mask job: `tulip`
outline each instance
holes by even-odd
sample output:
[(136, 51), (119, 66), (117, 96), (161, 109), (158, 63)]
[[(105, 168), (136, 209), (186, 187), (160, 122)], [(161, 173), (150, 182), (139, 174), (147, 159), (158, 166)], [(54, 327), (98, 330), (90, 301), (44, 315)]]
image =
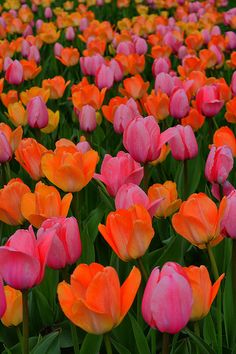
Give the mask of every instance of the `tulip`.
[(23, 195), (21, 203), (21, 211), (25, 219), (27, 219), (31, 224), (37, 228), (39, 228), (43, 222), (47, 219), (51, 217), (66, 217), (68, 213), (72, 199), (72, 194), (70, 193), (66, 194), (62, 199), (58, 191), (55, 187), (46, 185), (41, 182), (38, 182), (35, 187), (35, 192), (33, 193), (30, 192)]
[(155, 184), (149, 187), (148, 192), (148, 197), (151, 202), (156, 202), (154, 201), (160, 200), (160, 202), (155, 213), (155, 216), (159, 218), (159, 217), (163, 217), (165, 218), (171, 215), (178, 210), (180, 206), (182, 201), (176, 197), (178, 197), (176, 186), (176, 183), (175, 183), (171, 181), (166, 181), (163, 185), (158, 183)]
[(109, 88), (108, 89), (112, 87), (114, 82), (114, 73), (112, 69), (104, 64), (102, 64), (97, 71), (95, 77), (95, 82), (99, 89), (105, 88)]
[(213, 285), (212, 285), (210, 277), (207, 269), (203, 264), (199, 267), (193, 266), (183, 268), (185, 273), (186, 274), (191, 286), (193, 295), (193, 305), (190, 320), (192, 321), (196, 321), (200, 320), (207, 315), (214, 300), (218, 292), (221, 282), (224, 277), (224, 273), (219, 277)]
[(90, 265), (84, 264), (79, 264), (71, 276), (71, 285), (64, 281), (59, 283), (57, 291), (60, 305), (65, 315), (75, 324), (87, 332), (98, 335), (108, 332), (113, 328), (119, 325), (129, 310), (133, 302), (141, 281), (141, 275), (138, 269), (134, 266), (125, 282), (120, 286), (119, 278), (115, 269), (109, 266), (105, 267), (97, 263), (91, 263)]
[(98, 229), (106, 241), (117, 255), (121, 259), (126, 262), (142, 257), (145, 253), (149, 246), (151, 241), (154, 236), (154, 230), (152, 227), (152, 222), (151, 217), (147, 210), (141, 205), (134, 205), (127, 210), (121, 209), (114, 212), (110, 212), (106, 220), (106, 225), (99, 224)]
[(109, 67), (112, 69), (114, 77), (114, 81), (117, 82), (121, 81), (122, 80), (124, 75), (124, 71), (122, 66), (117, 60), (113, 59), (112, 58), (109, 64)]
[(10, 84), (17, 85), (21, 84), (23, 81), (23, 68), (21, 64), (18, 60), (14, 60), (8, 67), (6, 71), (5, 76), (6, 81)]
[(75, 263), (81, 255), (81, 249), (82, 249), (79, 229), (77, 221), (74, 217), (54, 217), (46, 220), (42, 223), (37, 233), (37, 239), (42, 240), (47, 238), (49, 233), (54, 235), (51, 249), (48, 255), (47, 266), (53, 269), (59, 269), (63, 268), (67, 265)]
[(226, 180), (225, 182), (221, 184), (213, 183), (211, 188), (211, 192), (214, 197), (218, 200), (220, 201), (221, 200), (223, 196), (228, 196), (231, 192), (235, 190), (234, 186), (228, 181)]
[(236, 96), (236, 71), (235, 71), (232, 76), (231, 81), (231, 86), (230, 84), (231, 90), (234, 96)]
[(190, 108), (188, 98), (184, 90), (185, 89), (178, 88), (180, 89), (176, 89), (172, 94), (170, 98), (170, 115), (177, 119), (179, 119), (183, 118), (188, 115)]
[(12, 157), (13, 152), (6, 136), (4, 133), (5, 132), (0, 131), (0, 163), (4, 163), (10, 160)]
[(38, 129), (45, 128), (48, 124), (48, 119), (49, 121), (48, 113), (46, 105), (42, 99), (41, 96), (37, 96), (33, 98), (32, 98), (27, 105), (26, 109), (27, 113), (28, 124), (33, 128), (40, 128)]
[(36, 240), (32, 226), (30, 226), (28, 230), (18, 230), (10, 237), (5, 245), (0, 247), (0, 264), (2, 277), (7, 284), (16, 289), (21, 290), (29, 289), (41, 282), (43, 278), (48, 255), (52, 242), (52, 235), (48, 235), (47, 239), (40, 241)]
[(24, 107), (21, 102), (22, 101), (18, 101), (20, 102), (10, 103), (7, 108), (8, 110), (8, 114), (9, 118), (14, 125), (15, 126), (25, 126), (27, 123), (27, 116), (26, 111)]
[(70, 83), (70, 81), (65, 82), (64, 78), (61, 76), (56, 76), (51, 79), (46, 79), (42, 81), (42, 86), (45, 90), (49, 89), (50, 91), (50, 99), (56, 99), (61, 98), (64, 94), (66, 88)]
[(91, 75), (95, 76), (96, 72), (102, 64), (105, 64), (105, 60), (103, 56), (99, 54), (96, 54), (90, 57), (81, 57), (80, 60), (80, 66), (83, 74), (86, 75)]
[(120, 91), (124, 96), (126, 95), (129, 97), (133, 97), (134, 99), (138, 99), (142, 98), (145, 94), (150, 84), (149, 82), (144, 82), (143, 78), (138, 74), (136, 75), (126, 79), (123, 81), (124, 87), (124, 89), (120, 89)]
[(155, 89), (156, 95), (160, 89), (162, 93), (166, 93), (170, 98), (172, 92), (174, 88), (174, 82), (173, 77), (172, 77), (167, 73), (163, 72), (156, 74), (155, 85)]
[(122, 151), (120, 151), (115, 158), (110, 155), (106, 154), (103, 160), (101, 167), (101, 174), (94, 174), (94, 178), (99, 180), (103, 182), (106, 186), (108, 192), (111, 196), (115, 196), (119, 189), (123, 184), (129, 183), (140, 184), (144, 174), (143, 169), (140, 164), (135, 161), (129, 154)]
[(4, 289), (2, 277), (0, 274), (0, 317), (1, 319), (4, 314), (6, 310), (6, 299)]
[(49, 117), (48, 123), (46, 127), (41, 129), (41, 133), (42, 132), (46, 134), (49, 134), (55, 130), (57, 129), (59, 122), (60, 118), (60, 114), (59, 111), (54, 112), (49, 109), (47, 109), (48, 113), (48, 117)]
[(142, 162), (144, 163), (155, 160), (159, 157), (161, 151), (160, 138), (161, 138), (160, 129), (158, 124), (153, 116), (148, 116), (144, 118), (138, 117), (132, 120), (126, 127), (124, 131), (123, 139), (123, 143), (126, 149), (134, 159), (138, 162)]
[(153, 63), (152, 68), (152, 72), (155, 77), (159, 74), (162, 73), (168, 73), (171, 67), (171, 63), (169, 59), (170, 58), (163, 57), (165, 58), (156, 58)]
[(46, 19), (50, 19), (54, 16), (53, 15), (52, 11), (50, 7), (46, 7), (44, 11), (44, 15)]
[(123, 41), (119, 43), (116, 49), (116, 53), (119, 54), (121, 53), (127, 56), (131, 54), (135, 53), (135, 48), (134, 44), (130, 41)]
[(135, 52), (139, 55), (144, 55), (146, 54), (148, 50), (148, 46), (146, 40), (144, 38), (140, 37), (136, 37), (134, 40), (134, 44)]
[(202, 87), (197, 91), (196, 100), (196, 106), (199, 112), (208, 117), (212, 117), (218, 114), (224, 104), (224, 101), (220, 99), (220, 95), (218, 87), (213, 85), (209, 85), (209, 86), (206, 85)]
[(213, 246), (219, 243), (222, 239), (220, 231), (220, 224), (224, 213), (225, 207), (225, 202), (224, 200), (220, 203), (219, 210), (215, 204), (206, 194), (202, 193), (195, 194), (194, 193), (186, 200), (188, 201), (183, 202), (178, 213), (174, 214), (172, 218), (172, 224), (176, 232), (187, 240), (194, 245), (200, 248), (206, 248), (207, 244)]
[(154, 116), (157, 121), (162, 120), (163, 120), (169, 116), (169, 98), (167, 94), (163, 93), (159, 90), (157, 94), (154, 93), (154, 92), (150, 95), (143, 98), (143, 104), (148, 114)]
[(54, 45), (54, 55), (55, 57), (59, 57), (61, 56), (61, 52), (63, 48), (63, 47), (60, 43), (56, 42)]
[(30, 45), (28, 56), (27, 54), (27, 59), (33, 61), (35, 61), (38, 65), (39, 63), (41, 58), (39, 50), (36, 45), (32, 45), (31, 47)]
[(13, 326), (17, 326), (21, 323), (23, 318), (22, 301), (22, 295), (21, 291), (15, 289), (7, 285), (5, 286), (4, 287), (4, 291), (6, 299), (6, 310), (1, 320), (4, 326), (8, 327)]
[(75, 38), (75, 32), (73, 27), (71, 26), (70, 26), (66, 28), (65, 32), (65, 36), (66, 40), (71, 41), (73, 41)]
[(80, 129), (87, 132), (91, 132), (95, 130), (97, 125), (96, 118), (96, 112), (94, 108), (92, 106), (88, 105), (84, 105), (80, 111), (78, 111), (78, 118), (80, 125)]
[(224, 236), (231, 237), (229, 238), (236, 239), (236, 207), (235, 209), (236, 203), (236, 190), (234, 189), (230, 194), (223, 198), (225, 201), (226, 205), (225, 212), (222, 219), (221, 224), (221, 230)]
[(227, 49), (231, 50), (235, 50), (236, 48), (236, 36), (235, 32), (231, 31), (227, 31), (226, 33), (225, 31), (225, 38), (227, 45)]
[(213, 145), (208, 156), (205, 167), (205, 176), (209, 182), (214, 183), (223, 184), (227, 179), (229, 174), (233, 167), (234, 162), (231, 149), (227, 146), (226, 145), (218, 147), (216, 147)]
[(160, 331), (172, 334), (178, 333), (189, 321), (192, 309), (193, 297), (191, 287), (182, 267), (174, 262), (167, 262), (160, 271), (158, 267), (153, 269), (146, 285), (142, 301), (142, 314), (144, 319), (152, 328), (156, 328)]
[(124, 104), (120, 104), (115, 111), (114, 115), (113, 122), (114, 129), (116, 133), (123, 133), (127, 125), (136, 117), (140, 115), (137, 106), (136, 102), (131, 98)]

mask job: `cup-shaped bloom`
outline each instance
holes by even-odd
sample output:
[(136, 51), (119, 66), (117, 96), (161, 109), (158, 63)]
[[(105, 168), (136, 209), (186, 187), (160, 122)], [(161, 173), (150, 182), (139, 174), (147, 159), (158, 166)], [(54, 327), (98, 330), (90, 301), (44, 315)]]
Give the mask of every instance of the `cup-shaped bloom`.
[(48, 114), (47, 107), (41, 96), (36, 96), (30, 100), (26, 107), (28, 124), (33, 128), (38, 128), (40, 129), (45, 127), (48, 125), (48, 121), (49, 119)]
[(12, 157), (13, 152), (12, 151), (11, 147), (5, 134), (1, 131), (0, 132), (0, 163), (3, 163), (9, 161)]
[(8, 110), (8, 116), (11, 121), (16, 127), (20, 125), (21, 126), (25, 126), (27, 123), (27, 119), (26, 110), (22, 104), (20, 100), (19, 102), (11, 103), (9, 104), (7, 108)]
[(231, 149), (233, 156), (236, 157), (236, 139), (234, 134), (232, 130), (228, 127), (227, 126), (223, 126), (215, 131), (213, 138), (213, 144), (217, 147), (219, 147), (225, 145), (229, 146)]
[(126, 104), (121, 104), (116, 108), (113, 119), (113, 124), (115, 132), (119, 133), (123, 133), (125, 131), (124, 130), (131, 120), (140, 115), (136, 104), (134, 100), (131, 97)]
[(213, 246), (219, 243), (222, 239), (220, 232), (220, 223), (222, 219), (224, 213), (225, 207), (225, 200), (223, 199), (220, 204), (219, 211), (216, 205), (206, 194), (202, 193), (195, 194), (194, 193), (186, 200), (188, 201), (183, 202), (178, 213), (174, 214), (172, 220), (172, 224), (176, 232), (180, 235), (186, 239), (191, 243), (200, 248), (205, 248), (208, 243)]
[(138, 74), (136, 74), (136, 75), (126, 79), (123, 81), (124, 87), (124, 89), (120, 89), (121, 93), (125, 96), (132, 97), (135, 99), (139, 99), (144, 96), (144, 95), (147, 91), (150, 84), (149, 82), (144, 82), (143, 78)]
[(8, 183), (4, 188), (0, 190), (0, 220), (10, 225), (17, 225), (22, 224), (25, 219), (24, 218), (21, 212), (21, 201), (24, 194), (30, 192), (29, 187), (25, 184), (18, 178), (14, 179), (11, 179)]
[(1, 320), (5, 327), (16, 326), (21, 323), (23, 319), (22, 302), (22, 292), (11, 287), (7, 285), (5, 286), (4, 287), (4, 291), (6, 299), (6, 310)]
[(32, 179), (37, 180), (44, 176), (44, 175), (41, 168), (41, 158), (44, 152), (49, 151), (42, 145), (38, 143), (35, 139), (31, 138), (24, 138), (20, 143), (17, 148), (15, 152), (15, 158), (26, 171), (28, 172)]
[(161, 58), (156, 58), (153, 63), (152, 68), (152, 72), (155, 77), (159, 74), (163, 72), (164, 73), (168, 73), (171, 67), (171, 63), (168, 57), (159, 57)]
[(157, 159), (161, 153), (160, 138), (160, 129), (158, 124), (153, 116), (148, 116), (144, 118), (138, 117), (132, 120), (126, 127), (124, 131), (123, 139), (123, 143), (126, 149), (130, 154), (137, 162), (141, 162), (146, 163)]
[(233, 190), (228, 196), (223, 198), (225, 200), (226, 206), (224, 214), (221, 223), (221, 230), (224, 236), (231, 237), (229, 238), (236, 239), (236, 190)]
[(162, 198), (156, 199), (152, 202), (149, 199), (146, 193), (137, 185), (132, 183), (128, 183), (121, 186), (118, 191), (115, 198), (115, 203), (116, 209), (127, 209), (134, 205), (134, 204), (138, 204), (144, 206), (148, 211), (152, 218), (155, 214), (163, 199)]
[(57, 59), (64, 65), (68, 67), (73, 66), (74, 66), (79, 62), (79, 58), (80, 56), (79, 52), (77, 48), (73, 48), (65, 47), (67, 48), (63, 48), (60, 53), (60, 56), (56, 56)]
[(96, 54), (92, 56), (80, 57), (80, 66), (83, 74), (86, 75), (91, 75), (95, 76), (96, 72), (101, 65), (105, 63), (105, 60), (103, 56), (99, 54)]
[(176, 89), (176, 91), (175, 89), (170, 98), (170, 115), (175, 118), (179, 119), (183, 118), (188, 115), (190, 108), (190, 107), (187, 95), (184, 89), (180, 88)]
[(67, 216), (72, 198), (72, 194), (70, 193), (66, 194), (62, 199), (58, 191), (55, 187), (51, 186), (44, 185), (42, 182), (38, 182), (36, 185), (34, 194), (30, 192), (23, 195), (21, 205), (21, 211), (24, 217), (34, 226), (38, 228), (41, 226), (42, 222), (51, 217), (57, 217), (61, 216), (65, 217)]
[(17, 85), (21, 84), (23, 81), (23, 68), (21, 64), (18, 60), (14, 60), (8, 67), (6, 71), (5, 76), (6, 81), (10, 84)]
[(42, 170), (48, 180), (64, 191), (67, 192), (72, 192), (79, 191), (87, 185), (93, 177), (95, 170), (97, 164), (99, 159), (97, 151), (93, 150), (90, 150), (84, 153), (78, 150), (73, 146), (69, 146), (67, 147), (62, 147), (56, 148), (55, 152), (48, 152), (44, 154), (41, 160), (41, 164)]
[(236, 71), (235, 71), (232, 76), (231, 81), (231, 86), (230, 84), (231, 90), (234, 96), (236, 96)]
[(53, 234), (54, 236), (52, 243), (52, 246), (48, 255), (47, 266), (54, 269), (59, 269), (63, 268), (67, 265), (73, 264), (77, 261), (81, 254), (82, 249), (80, 235), (78, 224), (76, 218), (72, 217), (64, 218), (66, 217), (54, 217), (48, 219), (43, 222), (37, 233), (37, 239), (42, 240), (48, 237), (48, 234)]
[(108, 89), (112, 87), (114, 83), (114, 73), (112, 69), (104, 64), (102, 64), (97, 71), (96, 74), (95, 78), (95, 82), (99, 89), (105, 88), (109, 88)]
[(106, 154), (103, 160), (101, 167), (101, 174), (94, 174), (94, 178), (99, 180), (103, 182), (106, 186), (108, 192), (111, 196), (115, 196), (119, 189), (123, 184), (129, 183), (140, 184), (144, 174), (143, 167), (138, 163), (127, 153), (120, 151), (115, 158), (110, 155)]
[(16, 289), (22, 290), (31, 288), (41, 282), (43, 278), (48, 255), (52, 242), (53, 235), (48, 235), (47, 239), (41, 241), (36, 239), (31, 225), (28, 230), (21, 229), (16, 231), (8, 240), (5, 245), (0, 247), (0, 262), (1, 272), (3, 279), (7, 284)]
[(128, 261), (139, 258), (144, 255), (149, 246), (151, 241), (154, 236), (154, 230), (152, 227), (152, 220), (150, 215), (144, 206), (136, 204), (127, 209), (120, 209), (114, 212), (110, 212), (106, 221), (106, 225), (99, 224), (98, 228), (103, 237), (120, 259), (127, 262)]
[(224, 273), (219, 277), (213, 285), (212, 285), (210, 277), (207, 268), (203, 265), (199, 266), (201, 267), (193, 266), (183, 268), (186, 274), (191, 286), (193, 295), (193, 305), (190, 320), (195, 321), (200, 320), (207, 315), (214, 300), (218, 292), (221, 282), (224, 277)]
[(153, 328), (157, 328), (159, 331), (174, 334), (180, 331), (188, 322), (190, 318), (192, 308), (193, 300), (192, 292), (190, 284), (181, 266), (172, 262), (167, 262), (160, 271), (158, 267), (153, 269), (146, 285), (142, 301), (142, 314), (145, 321)]
[(61, 98), (64, 94), (66, 88), (70, 83), (70, 81), (65, 82), (65, 79), (61, 76), (56, 76), (51, 79), (46, 79), (42, 81), (42, 86), (45, 90), (49, 89), (50, 91), (50, 99), (56, 99)]
[(149, 187), (148, 192), (148, 197), (151, 202), (153, 202), (160, 199), (160, 203), (157, 208), (155, 214), (156, 217), (163, 217), (165, 218), (171, 215), (178, 210), (181, 204), (181, 199), (178, 199), (178, 195), (176, 187), (176, 183), (175, 183), (171, 181), (167, 181), (163, 184), (161, 184), (157, 183)]
[(64, 313), (69, 319), (73, 323), (88, 332), (98, 335), (108, 332), (113, 328), (119, 325), (131, 307), (135, 297), (141, 281), (141, 275), (139, 269), (134, 266), (128, 277), (120, 287), (118, 275), (114, 268), (109, 266), (105, 267), (97, 263), (91, 263), (90, 265), (84, 264), (79, 264), (76, 268), (71, 276), (70, 285), (64, 281), (59, 283), (57, 291), (60, 305)]
[(91, 132), (95, 130), (97, 125), (96, 118), (96, 112), (94, 108), (90, 105), (84, 105), (78, 113), (78, 118), (80, 125), (80, 129), (87, 132)]
[(168, 129), (162, 133), (162, 143), (166, 143), (168, 141), (171, 151), (173, 157), (177, 160), (182, 160), (191, 159), (195, 157), (198, 153), (198, 145), (193, 131), (191, 126), (187, 125), (187, 126), (178, 125), (176, 126)]
[(196, 106), (199, 112), (208, 117), (212, 117), (218, 114), (223, 106), (224, 105), (224, 101), (220, 99), (220, 94), (218, 86), (210, 85), (208, 86), (206, 85), (202, 87), (197, 91), (196, 100)]
[(232, 170), (234, 162), (232, 153), (231, 149), (227, 146), (226, 145), (218, 147), (216, 147), (212, 145), (206, 162), (205, 169), (205, 176), (209, 182), (214, 183), (223, 184), (227, 179), (231, 170)]
[(169, 96), (171, 96), (171, 94), (174, 88), (174, 81), (173, 77), (169, 74), (164, 72), (160, 72), (162, 73), (157, 74), (155, 81), (155, 89), (156, 95), (159, 91), (159, 89), (162, 93), (166, 93)]

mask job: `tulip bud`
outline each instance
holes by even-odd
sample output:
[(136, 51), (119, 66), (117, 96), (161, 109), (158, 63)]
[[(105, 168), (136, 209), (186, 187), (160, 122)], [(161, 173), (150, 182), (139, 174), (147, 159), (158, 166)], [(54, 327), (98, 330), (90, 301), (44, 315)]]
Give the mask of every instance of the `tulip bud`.
[(224, 214), (221, 223), (221, 230), (224, 235), (233, 239), (236, 239), (236, 190), (233, 190), (228, 196), (223, 198), (224, 201), (225, 199), (226, 205), (226, 206)]
[(108, 89), (112, 87), (114, 82), (114, 73), (112, 69), (104, 64), (102, 64), (98, 70), (97, 70), (95, 78), (96, 85), (97, 85), (99, 89), (105, 88), (109, 88)]
[(50, 7), (46, 7), (44, 13), (45, 18), (47, 19), (51, 19), (53, 16), (53, 15), (52, 11)]
[(34, 45), (33, 45), (29, 48), (29, 52), (27, 58), (29, 60), (33, 60), (38, 64), (40, 61), (40, 53), (38, 48)]
[(225, 182), (227, 179), (229, 174), (233, 167), (234, 162), (231, 149), (227, 146), (225, 145), (217, 148), (213, 145), (208, 156), (205, 167), (205, 175), (208, 181), (212, 183), (217, 183), (221, 184)]
[(6, 298), (6, 310), (1, 320), (4, 326), (9, 327), (13, 325), (13, 326), (17, 326), (21, 323), (23, 319), (22, 302), (22, 295), (21, 291), (15, 289), (7, 285), (5, 286), (4, 287), (4, 291)]
[(188, 98), (184, 89), (178, 89), (174, 91), (170, 98), (170, 114), (175, 118), (180, 119), (185, 117), (189, 113), (190, 107), (189, 103)]
[(231, 90), (234, 96), (236, 96), (236, 71), (235, 71), (232, 76), (231, 81), (231, 86), (230, 84)]
[(1, 130), (0, 133), (0, 163), (3, 163), (9, 161), (11, 158), (13, 153), (10, 145), (5, 135)]
[(97, 124), (96, 121), (96, 112), (94, 108), (90, 105), (84, 105), (80, 111), (78, 113), (78, 117), (80, 125), (80, 129), (84, 131), (91, 132), (96, 129)]
[(8, 67), (6, 71), (5, 76), (6, 81), (10, 84), (17, 85), (21, 84), (23, 81), (23, 68), (21, 64), (18, 60), (14, 60)]
[(73, 27), (71, 26), (70, 26), (66, 28), (65, 34), (65, 38), (69, 41), (73, 41), (75, 38), (75, 32)]
[(60, 43), (56, 42), (54, 45), (54, 55), (55, 57), (58, 56), (60, 57), (62, 49), (63, 49), (63, 47)]
[(47, 107), (45, 103), (42, 99), (41, 96), (36, 96), (31, 99), (27, 105), (26, 109), (27, 113), (28, 124), (33, 128), (37, 128), (41, 129), (46, 127), (48, 124), (49, 119)]

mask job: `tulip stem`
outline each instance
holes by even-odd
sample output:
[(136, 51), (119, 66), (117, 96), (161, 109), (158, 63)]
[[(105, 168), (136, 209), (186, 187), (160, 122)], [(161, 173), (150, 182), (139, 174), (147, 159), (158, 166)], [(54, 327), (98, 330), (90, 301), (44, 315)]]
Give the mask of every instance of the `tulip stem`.
[(151, 352), (152, 354), (156, 354), (157, 350), (156, 349), (156, 329), (151, 329)]
[(23, 354), (29, 354), (29, 320), (28, 301), (28, 289), (24, 290), (22, 290), (23, 310)]
[(138, 263), (138, 268), (140, 269), (142, 276), (146, 283), (148, 280), (148, 274), (144, 265), (143, 262), (142, 258), (139, 258), (137, 259)]
[(162, 354), (168, 354), (169, 352), (169, 333), (164, 332), (162, 338)]
[[(193, 325), (194, 325), (194, 334), (198, 337), (200, 337), (200, 332), (199, 321), (195, 321)], [(196, 350), (196, 354), (199, 354), (199, 350), (197, 349), (199, 349), (197, 345)]]
[[(219, 289), (217, 296), (217, 321), (218, 341), (218, 354), (222, 354), (222, 330), (221, 311), (221, 306), (222, 300), (221, 289)], [(211, 247), (209, 243), (207, 244), (206, 245), (207, 249), (211, 265), (212, 271), (215, 281), (219, 278), (219, 274), (215, 258)]]
[(144, 165), (144, 171), (143, 184), (143, 188), (145, 192), (147, 192), (149, 185), (150, 174), (149, 167), (148, 163), (147, 163), (145, 164)]
[(112, 354), (112, 348), (109, 335), (110, 334), (106, 333), (104, 335), (104, 341), (106, 349), (106, 353), (108, 354)]
[(188, 164), (187, 166), (188, 160), (185, 159), (183, 162), (183, 174), (184, 182), (183, 191), (182, 195), (184, 200), (186, 200), (188, 195)]
[(79, 354), (80, 349), (79, 348), (79, 343), (76, 327), (73, 323), (70, 322), (71, 331), (72, 339), (73, 346), (74, 350), (74, 354)]
[(11, 180), (11, 172), (9, 162), (4, 162), (2, 166), (3, 166), (3, 172), (4, 174), (3, 179), (3, 183), (6, 184)]

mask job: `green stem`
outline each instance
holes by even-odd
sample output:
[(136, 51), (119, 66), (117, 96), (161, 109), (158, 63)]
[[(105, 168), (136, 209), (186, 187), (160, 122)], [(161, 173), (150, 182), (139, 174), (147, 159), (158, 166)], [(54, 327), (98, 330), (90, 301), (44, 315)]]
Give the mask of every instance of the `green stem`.
[(151, 329), (151, 354), (156, 354), (157, 350), (156, 349), (156, 331), (155, 329)]
[(164, 331), (162, 338), (162, 354), (168, 354), (169, 352), (169, 334), (165, 332)]
[[(200, 332), (199, 321), (195, 321), (197, 322), (194, 322), (194, 332), (197, 337), (200, 337)], [(199, 350), (198, 345), (195, 350), (196, 350), (196, 354), (199, 354), (199, 352), (198, 348)]]
[(21, 347), (21, 351), (23, 354), (23, 339), (22, 334), (20, 328), (20, 326), (17, 326), (16, 328), (17, 336)]
[(104, 341), (106, 349), (106, 353), (108, 354), (112, 354), (112, 348), (109, 335), (110, 334), (106, 333), (104, 335)]
[(79, 354), (80, 349), (79, 347), (79, 343), (76, 327), (71, 321), (70, 323), (71, 333), (72, 337), (72, 341), (74, 350), (74, 354)]
[[(222, 297), (221, 291), (220, 287), (217, 296), (217, 305), (216, 303), (217, 311), (217, 330), (218, 346), (217, 350), (218, 349), (217, 353), (220, 354), (222, 354), (222, 322), (221, 317)], [(219, 278), (219, 274), (215, 258), (211, 247), (209, 243), (207, 244), (206, 245), (207, 249), (211, 265), (212, 271), (215, 281)]]
[(182, 195), (183, 195), (183, 199), (186, 200), (188, 195), (188, 164), (187, 166), (188, 160), (184, 160), (183, 162), (183, 166), (184, 182), (184, 187), (183, 185), (184, 189)]
[(144, 174), (143, 181), (142, 185), (143, 183), (143, 188), (145, 192), (147, 192), (149, 185), (149, 184), (150, 175), (149, 166), (147, 162), (144, 166)]
[(23, 349), (22, 353), (25, 354), (29, 354), (29, 321), (28, 302), (28, 289), (22, 291), (23, 309)]
[(233, 239), (232, 242), (233, 242), (232, 249), (231, 269), (232, 275), (232, 297), (234, 302), (234, 306), (233, 310), (235, 315), (236, 315), (236, 240)]
[(145, 280), (146, 283), (148, 280), (148, 274), (144, 265), (142, 258), (139, 258), (137, 259), (138, 263), (138, 267), (140, 270), (144, 280)]

